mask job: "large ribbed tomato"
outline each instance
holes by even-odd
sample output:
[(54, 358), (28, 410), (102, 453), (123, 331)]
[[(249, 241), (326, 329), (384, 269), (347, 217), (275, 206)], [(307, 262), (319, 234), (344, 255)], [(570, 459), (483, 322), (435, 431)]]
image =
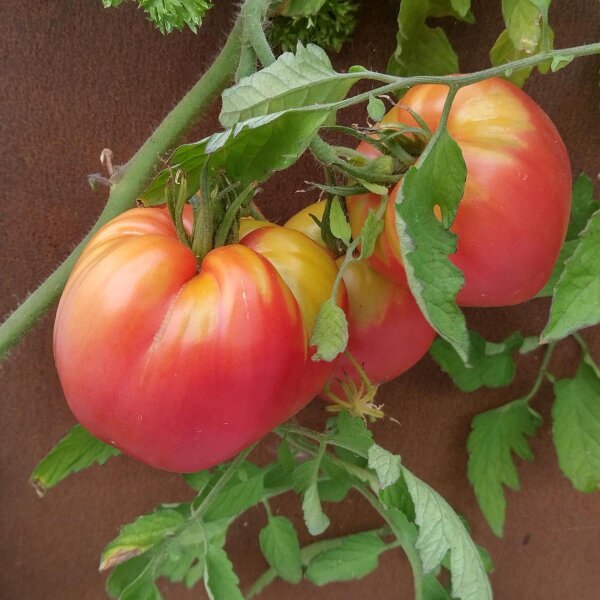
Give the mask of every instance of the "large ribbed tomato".
[[(565, 236), (570, 210), (571, 173), (569, 159), (559, 134), (549, 118), (533, 100), (512, 84), (500, 79), (490, 79), (460, 89), (455, 98), (448, 118), (448, 131), (460, 146), (468, 169), (465, 191), (452, 230), (458, 237), (458, 250), (450, 259), (464, 272), (466, 282), (456, 299), (464, 306), (496, 306), (517, 304), (533, 297), (548, 280)], [(413, 87), (385, 117), (384, 121), (415, 125), (415, 121), (403, 106), (410, 108), (422, 117), (433, 131), (437, 128), (448, 89), (441, 85), (421, 85)], [(396, 232), (394, 202), (397, 188), (391, 192), (385, 228), (370, 263), (375, 269), (401, 282), (405, 278)], [(348, 204), (353, 232), (360, 230), (369, 208), (379, 206), (379, 197), (367, 195), (349, 199)], [(362, 143), (358, 149), (371, 157), (378, 153), (370, 145)]]
[[(362, 364), (370, 380), (377, 384), (395, 378), (416, 364), (428, 350), (436, 334), (423, 316), (406, 284), (396, 284), (374, 271), (365, 260), (349, 263), (342, 279), (347, 289), (349, 309), (348, 314), (349, 334), (348, 349), (358, 362)], [(310, 215), (322, 220), (325, 202), (309, 205), (291, 218), (284, 226), (301, 231), (319, 244), (323, 245), (319, 228)], [(346, 373), (355, 376), (354, 369), (344, 354), (336, 360), (336, 375), (341, 377)]]
[(199, 269), (192, 251), (178, 240), (170, 217), (164, 209), (130, 209), (102, 228), (88, 244), (72, 273), (59, 304), (54, 331), (54, 349), (57, 368), (67, 401), (77, 419), (94, 435), (151, 466), (179, 472), (192, 472), (224, 461), (290, 417), (316, 395), (333, 370), (332, 364), (311, 361), (312, 350), (308, 344), (320, 304), (330, 295), (337, 268), (327, 252), (298, 232), (276, 226), (247, 236), (243, 242), (213, 249), (204, 259)]

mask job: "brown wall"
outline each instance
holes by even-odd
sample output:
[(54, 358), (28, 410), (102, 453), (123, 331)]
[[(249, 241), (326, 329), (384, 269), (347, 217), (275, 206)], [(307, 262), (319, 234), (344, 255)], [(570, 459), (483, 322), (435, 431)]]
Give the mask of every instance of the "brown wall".
[[(126, 161), (210, 61), (231, 22), (232, 1), (220, 0), (197, 37), (188, 32), (163, 37), (131, 6), (118, 10), (103, 11), (100, 0), (4, 0), (0, 6), (1, 199), (0, 204), (0, 314), (6, 314), (55, 267), (90, 227), (104, 203), (106, 193), (89, 191), (85, 174), (99, 170), (98, 154), (105, 145), (114, 150), (117, 161)], [(536, 354), (521, 359), (515, 382), (509, 389), (483, 391), (467, 396), (458, 392), (428, 357), (402, 379), (381, 388), (381, 400), (399, 424), (389, 421), (374, 426), (380, 444), (401, 453), (406, 464), (443, 494), (472, 523), (475, 539), (489, 548), (496, 566), (492, 579), (497, 599), (592, 600), (600, 596), (600, 496), (577, 494), (560, 474), (550, 438), (549, 420), (552, 392), (546, 383), (534, 403), (546, 421), (533, 443), (535, 463), (519, 465), (523, 490), (508, 493), (507, 529), (503, 541), (495, 538), (484, 523), (466, 479), (465, 441), (473, 415), (524, 393), (533, 381), (541, 357)], [(103, 577), (96, 572), (100, 551), (122, 525), (162, 501), (183, 501), (191, 496), (179, 476), (156, 471), (123, 457), (68, 479), (40, 501), (26, 481), (33, 467), (74, 422), (60, 391), (51, 355), (51, 313), (0, 368), (3, 409), (0, 455), (1, 558), (0, 597), (8, 599), (94, 600), (104, 598)], [(528, 89), (557, 123), (571, 154), (574, 172), (598, 173), (600, 151), (598, 57), (582, 59), (554, 76), (534, 77)], [(264, 594), (264, 598), (411, 598), (410, 576), (403, 558), (393, 552), (382, 559), (382, 568), (362, 582), (315, 589), (308, 583), (295, 588), (279, 583)], [(396, 0), (364, 0), (357, 36), (334, 61), (340, 69), (356, 63), (383, 69), (394, 45)], [(451, 23), (447, 29), (467, 71), (487, 66), (487, 52), (501, 28), (499, 0), (475, 2), (478, 26)], [(555, 0), (551, 15), (559, 45), (566, 46), (600, 40), (600, 4), (589, 0)], [(468, 310), (469, 324), (494, 341), (516, 328), (529, 335), (540, 331), (547, 314), (548, 302), (538, 301), (508, 310)], [(266, 567), (257, 547), (257, 534), (266, 517), (259, 509), (250, 511), (232, 530), (227, 544), (244, 585), (248, 583)], [(294, 192), (305, 179), (318, 177), (312, 161), (304, 158), (291, 175), (279, 176), (267, 185), (261, 203), (271, 216), (285, 218), (308, 199)], [(377, 518), (355, 497), (335, 510), (330, 536), (377, 526)], [(579, 354), (574, 344), (564, 342), (552, 363), (558, 375), (572, 374)], [(284, 498), (276, 507), (294, 517), (304, 540), (308, 540), (296, 498)], [(194, 138), (211, 132), (216, 126), (216, 107), (199, 122)], [(303, 421), (315, 425), (324, 421), (322, 407), (315, 403), (300, 416)], [(164, 587), (166, 599), (204, 597), (202, 592)], [(600, 329), (587, 336), (600, 359)], [(343, 116), (348, 123), (363, 119), (360, 109)]]

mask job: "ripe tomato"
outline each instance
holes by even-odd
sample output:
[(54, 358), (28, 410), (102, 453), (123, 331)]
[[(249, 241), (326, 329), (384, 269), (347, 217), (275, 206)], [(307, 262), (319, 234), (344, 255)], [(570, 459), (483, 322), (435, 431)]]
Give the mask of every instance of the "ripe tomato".
[[(530, 299), (544, 286), (550, 275), (565, 236), (570, 213), (571, 173), (568, 155), (558, 132), (548, 117), (534, 101), (512, 84), (500, 79), (491, 79), (462, 88), (454, 100), (448, 119), (448, 131), (460, 146), (468, 169), (465, 191), (452, 230), (458, 237), (458, 250), (450, 258), (464, 273), (466, 283), (457, 296), (458, 303), (467, 306), (496, 306), (516, 304)], [(433, 131), (437, 128), (448, 89), (441, 85), (420, 85), (411, 89), (385, 117), (383, 121), (415, 125), (415, 121), (403, 107), (409, 107), (422, 117)], [(385, 230), (370, 261), (374, 268), (398, 281), (403, 281), (405, 276), (401, 261), (395, 222), (395, 206), (396, 188), (391, 192)], [(348, 205), (353, 232), (359, 231), (370, 207), (377, 207), (380, 200), (370, 194), (349, 199)], [(358, 149), (372, 158), (378, 151), (362, 142)]]
[[(372, 269), (365, 260), (349, 263), (343, 278), (347, 290), (349, 307), (348, 313), (349, 333), (348, 350), (364, 368), (370, 380), (376, 384), (395, 378), (416, 364), (428, 350), (436, 334), (423, 316), (406, 284), (395, 284)], [(291, 218), (284, 226), (303, 232), (316, 242), (323, 245), (319, 228), (310, 215), (322, 219), (325, 203), (321, 202), (308, 206)], [(336, 361), (336, 375), (342, 378), (345, 372), (354, 377), (355, 371), (346, 356), (340, 355)]]
[(77, 419), (94, 435), (142, 461), (159, 468), (180, 472), (190, 472), (216, 465), (244, 448), (296, 413), (317, 394), (332, 372), (333, 364), (311, 361), (312, 350), (308, 345), (318, 307), (329, 296), (338, 269), (326, 251), (298, 232), (276, 226), (247, 236), (242, 243), (216, 248), (205, 257), (199, 270), (192, 251), (179, 241), (166, 210), (149, 208), (127, 211), (102, 228), (87, 246), (72, 273), (59, 304), (54, 331), (54, 349), (57, 368), (67, 401)]

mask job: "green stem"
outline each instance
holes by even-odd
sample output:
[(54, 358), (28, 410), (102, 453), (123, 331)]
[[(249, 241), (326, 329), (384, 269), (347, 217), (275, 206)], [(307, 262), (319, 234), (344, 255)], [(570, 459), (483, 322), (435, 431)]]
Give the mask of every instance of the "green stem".
[(219, 479), (203, 500), (196, 510), (193, 511), (192, 518), (202, 515), (227, 483), (236, 472), (256, 445), (256, 443), (240, 453), (236, 457), (227, 468)]
[(127, 164), (122, 178), (112, 187), (108, 202), (91, 231), (77, 246), (68, 257), (8, 318), (0, 327), (0, 361), (8, 352), (34, 325), (55, 301), (63, 290), (70, 273), (78, 258), (93, 233), (110, 220), (125, 210), (134, 206), (137, 198), (144, 190), (152, 176), (159, 157), (169, 151), (206, 107), (230, 82), (237, 66), (240, 50), (241, 23), (238, 18), (223, 48), (214, 62), (194, 86), (168, 115)]
[(542, 383), (548, 372), (548, 366), (552, 357), (553, 352), (557, 342), (553, 342), (548, 345), (545, 353), (536, 379), (532, 387), (526, 396), (521, 399), (524, 403), (528, 403), (537, 393)]
[(423, 600), (424, 596), (423, 585), (423, 578), (424, 576), (422, 563), (418, 552), (406, 532), (399, 529), (394, 521), (390, 519), (384, 507), (374, 495), (364, 487), (356, 484), (354, 487), (369, 503), (380, 515), (386, 522), (397, 539), (408, 559), (412, 569), (415, 592), (415, 600)]

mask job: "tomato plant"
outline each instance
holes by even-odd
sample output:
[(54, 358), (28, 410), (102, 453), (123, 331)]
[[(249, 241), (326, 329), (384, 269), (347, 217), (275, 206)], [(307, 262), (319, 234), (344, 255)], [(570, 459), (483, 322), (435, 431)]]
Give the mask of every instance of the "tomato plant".
[(193, 252), (178, 239), (174, 225), (167, 211), (151, 208), (128, 210), (102, 228), (88, 244), (73, 271), (60, 302), (54, 332), (54, 349), (57, 368), (68, 403), (78, 420), (97, 437), (152, 466), (181, 473), (204, 469), (226, 460), (296, 413), (317, 394), (333, 370), (329, 363), (312, 361), (308, 344), (318, 309), (329, 293), (337, 269), (325, 251), (301, 234), (281, 228), (271, 228), (246, 237), (242, 243), (216, 248), (207, 254), (199, 268)]
[[(465, 275), (465, 283), (457, 297), (458, 303), (467, 306), (500, 306), (521, 303), (534, 297), (548, 281), (564, 240), (569, 220), (571, 195), (571, 173), (568, 155), (558, 132), (548, 117), (525, 93), (509, 82), (494, 78), (461, 88), (453, 102), (448, 118), (447, 130), (460, 146), (468, 171), (463, 198), (451, 229), (458, 237), (458, 249), (450, 259)], [(437, 129), (448, 92), (447, 86), (433, 85), (414, 86), (383, 119), (382, 124), (399, 123), (412, 126), (417, 125), (409, 110), (420, 116), (433, 132)], [(405, 280), (395, 222), (395, 203), (401, 186), (400, 182), (391, 192), (384, 235), (379, 239), (375, 253), (370, 259), (373, 267), (398, 281)], [(349, 199), (350, 220), (354, 231), (359, 231), (369, 209), (378, 206), (379, 198), (373, 195), (361, 195)], [(358, 150), (372, 156), (377, 152), (364, 141)], [(435, 200), (442, 206), (444, 197)]]
[[(561, 497), (561, 511), (506, 519), (518, 499), (503, 490), (519, 488), (519, 461), (534, 459), (533, 436), (552, 438), (557, 466), (577, 491), (598, 491), (600, 478), (600, 367), (584, 328), (600, 324), (600, 214), (592, 180), (584, 175), (571, 182), (569, 161), (559, 136), (540, 108), (507, 80), (521, 86), (533, 71), (555, 72), (579, 57), (600, 53), (600, 43), (555, 49), (547, 1), (499, 0), (495, 10), (505, 25), (490, 52), (477, 59), (484, 70), (466, 73), (436, 17), (460, 20), (465, 31), (486, 12), (469, 1), (400, 0), (396, 45), (385, 72), (359, 65), (340, 72), (325, 51), (339, 48), (361, 18), (380, 20), (353, 47), (377, 50), (391, 22), (386, 2), (369, 12), (352, 0), (242, 0), (229, 36), (212, 64), (126, 165), (112, 166), (110, 150), (101, 152), (104, 174), (90, 175), (90, 182), (109, 188), (108, 201), (91, 233), (44, 283), (0, 325), (0, 358), (8, 352), (64, 290), (55, 325), (55, 358), (65, 397), (79, 421), (36, 467), (30, 478), (40, 496), (69, 475), (124, 452), (158, 468), (181, 472), (189, 490), (179, 503), (164, 503), (123, 527), (101, 554), (100, 570), (110, 570), (106, 591), (118, 599), (162, 598), (164, 578), (193, 588), (201, 580), (211, 600), (253, 598), (277, 578), (294, 585), (304, 579), (318, 586), (365, 577), (377, 567), (382, 553), (403, 551), (413, 575), (400, 591), (387, 585), (384, 594), (444, 599), (491, 600), (492, 557), (474, 541), (483, 538), (494, 556), (499, 595), (532, 597), (543, 592), (533, 565), (506, 561), (498, 535), (518, 536), (523, 522), (535, 537), (550, 521), (573, 533), (572, 514)], [(207, 0), (137, 0), (163, 34), (187, 27), (195, 32), (214, 3)], [(266, 220), (289, 213), (290, 190), (277, 189), (277, 178), (310, 151), (318, 167), (301, 174), (313, 203), (282, 227)], [(229, 554), (255, 571), (256, 564), (245, 561), (250, 528), (232, 526), (253, 506), (252, 519), (265, 519), (253, 549), (263, 552), (265, 572), (243, 591)], [(203, 122), (204, 138), (175, 147), (216, 96), (220, 96), (219, 127)], [(443, 487), (461, 507), (461, 518), (440, 494), (414, 474), (442, 461)], [(544, 298), (527, 311), (463, 311), (459, 305), (515, 304), (535, 294)], [(66, 552), (72, 572), (80, 572), (70, 545), (59, 536), (35, 536), (41, 548)], [(431, 359), (379, 396), (376, 384), (407, 370), (430, 346)], [(105, 494), (88, 493), (76, 516), (104, 515)], [(20, 543), (12, 555), (18, 569), (31, 568), (26, 539), (9, 531), (6, 539)], [(559, 568), (548, 588), (562, 597), (586, 595), (567, 588)], [(171, 83), (165, 70), (151, 97), (156, 106)], [(337, 402), (297, 413), (316, 394)], [(342, 524), (337, 504), (350, 494), (351, 518)], [(573, 543), (576, 585), (588, 585)], [(519, 315), (522, 331), (500, 331), (512, 315)], [(29, 597), (29, 582), (18, 581), (8, 593)], [(361, 396), (357, 405), (333, 397), (340, 390)], [(378, 52), (357, 57), (364, 64), (382, 64)], [(309, 540), (330, 532), (333, 522), (349, 534)], [(436, 362), (461, 393), (444, 387)], [(369, 510), (382, 524), (364, 532)], [(84, 88), (69, 79), (68, 98)], [(18, 489), (23, 478), (13, 474), (8, 489)], [(467, 326), (497, 323), (478, 333)], [(517, 370), (517, 355), (524, 355), (525, 372)], [(120, 6), (124, 0), (103, 0), (104, 6)], [(18, 178), (32, 185), (47, 178)], [(28, 212), (27, 227), (40, 225)], [(39, 243), (26, 248), (42, 256)]]

